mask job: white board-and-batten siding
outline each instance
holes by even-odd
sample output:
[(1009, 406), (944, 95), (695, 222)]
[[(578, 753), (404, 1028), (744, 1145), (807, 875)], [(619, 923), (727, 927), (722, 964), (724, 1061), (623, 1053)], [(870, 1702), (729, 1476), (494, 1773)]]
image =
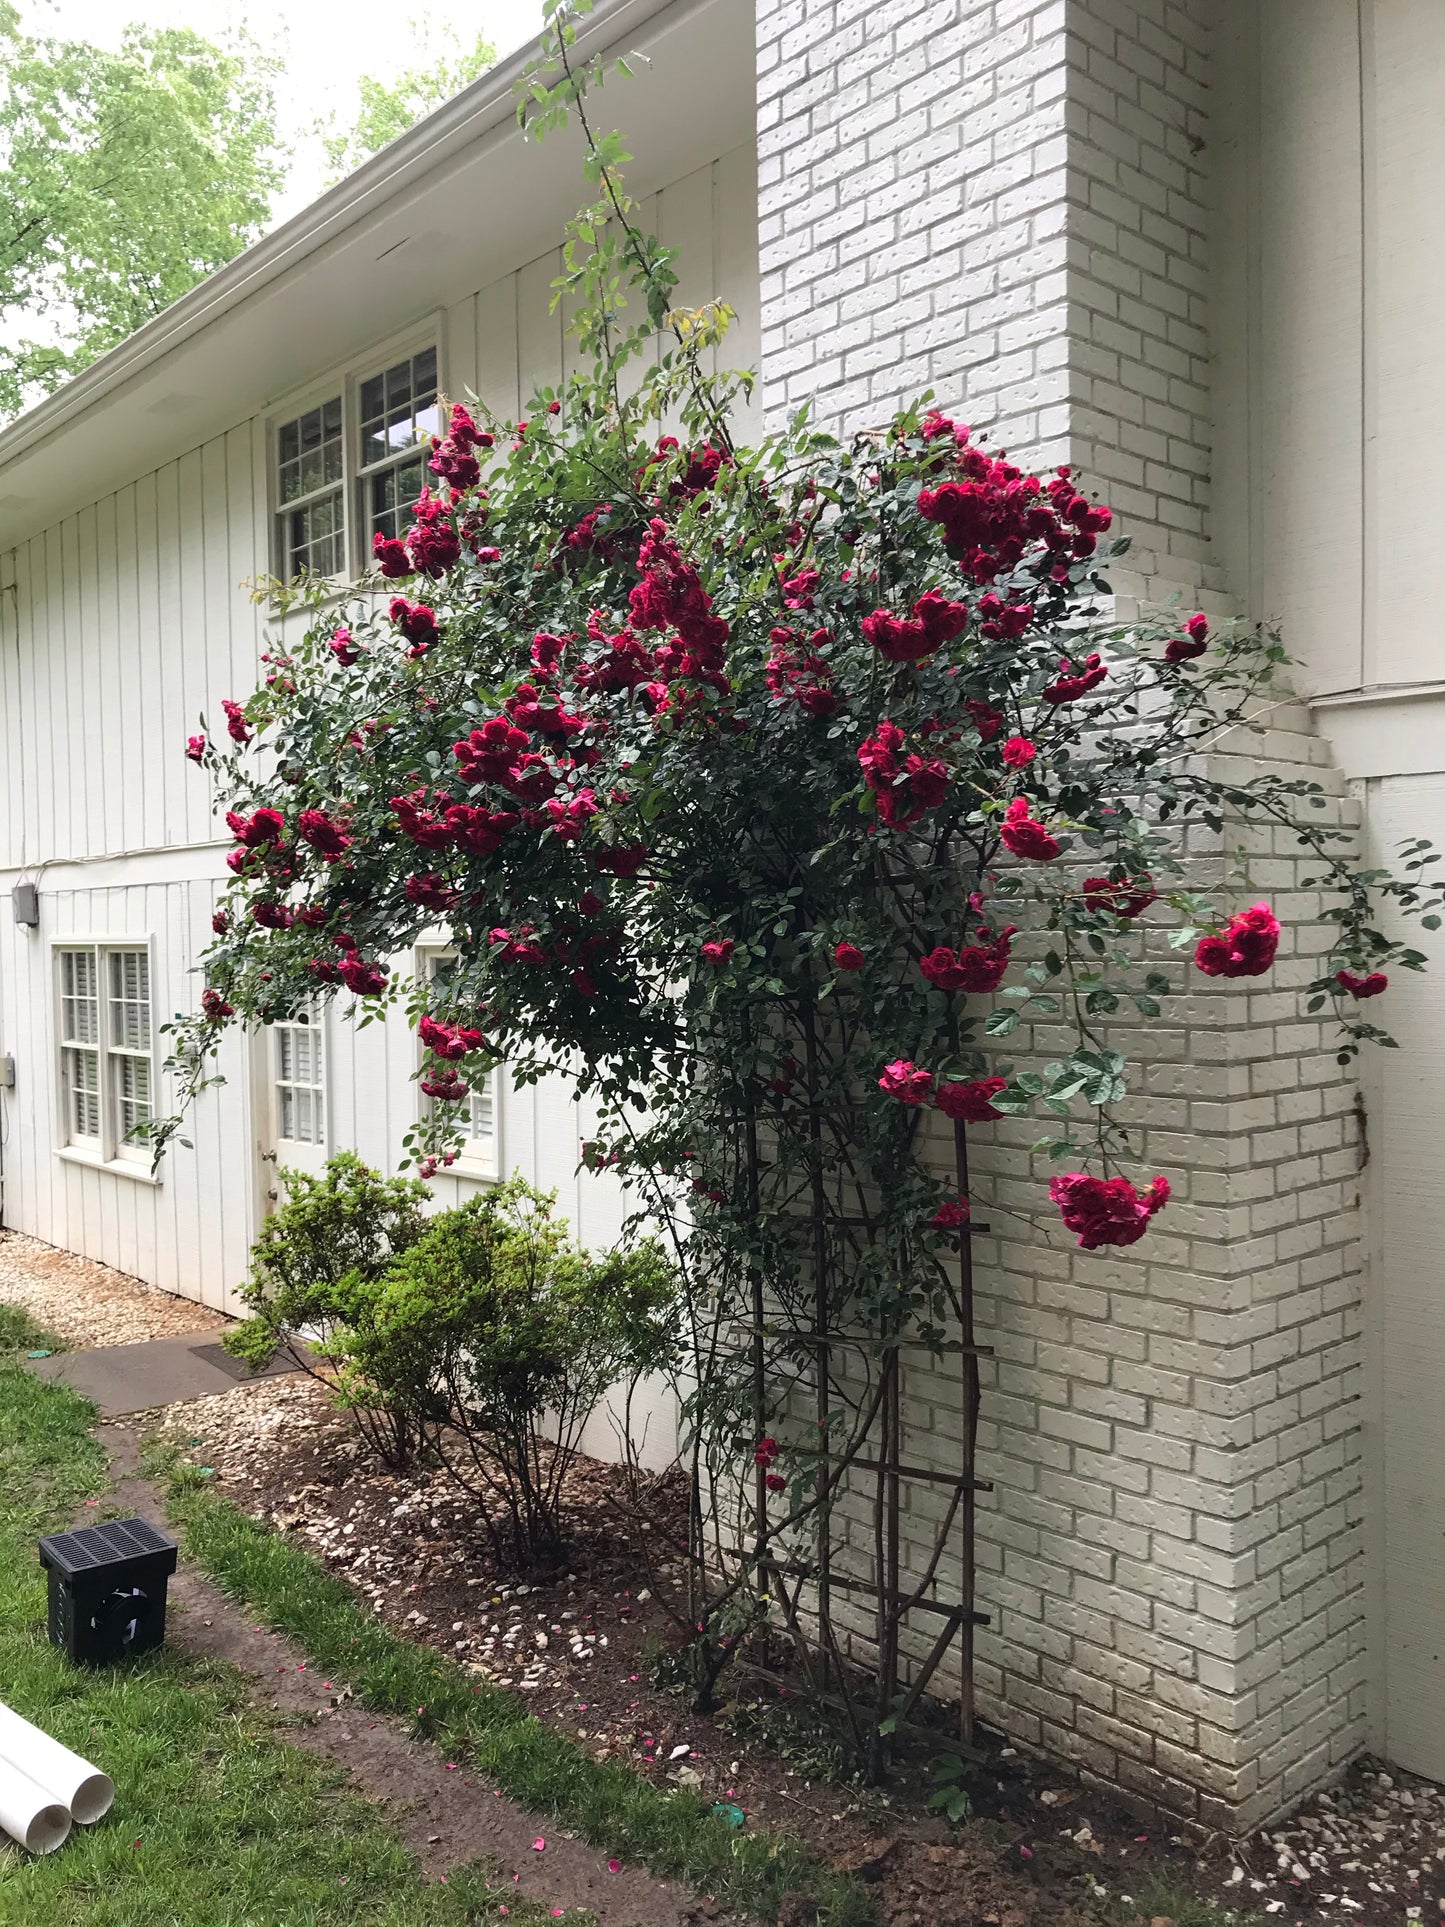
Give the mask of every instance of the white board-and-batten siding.
[[(150, 944), (154, 1025), (196, 1005), (196, 961), (210, 940), (210, 916), (226, 881), (226, 835), (214, 812), (209, 779), (184, 758), (185, 741), (203, 711), (214, 731), (223, 697), (243, 699), (258, 683), (269, 624), (245, 585), (273, 571), (269, 438), (293, 391), (287, 349), (278, 344), (274, 403), (0, 555), (0, 704), (6, 747), (0, 782), (0, 1048), (15, 1059), (15, 1085), (0, 1092), (4, 1224), (219, 1308), (232, 1309), (273, 1177), (261, 1158), (269, 1129), (248, 1041), (230, 1036), (220, 1059), (226, 1082), (201, 1096), (186, 1128), (195, 1148), (171, 1150), (156, 1185), (139, 1164), (124, 1172), (63, 1157), (54, 939), (141, 940)], [(536, 388), (558, 384), (576, 363), (565, 315), (550, 308), (561, 257), (555, 247), (443, 310), (429, 310), (419, 285), (417, 341), (434, 331), (445, 393), (476, 392), (502, 416), (515, 416)], [(642, 213), (663, 239), (683, 246), (679, 304), (724, 297), (740, 312), (727, 365), (757, 363), (756, 170), (751, 148), (737, 148), (651, 196)], [(358, 1033), (346, 1019), (344, 997), (327, 1013), (328, 1149), (352, 1148), (382, 1169), (396, 1170), (417, 1111), (416, 1040), (400, 1017)], [(618, 1237), (626, 1207), (615, 1179), (577, 1174), (578, 1150), (589, 1121), (562, 1079), (515, 1091), (504, 1079), (499, 1122), (499, 1165), (552, 1190), (585, 1242), (599, 1248)], [(22, 877), (39, 884), (40, 927), (18, 925), (7, 900)], [(471, 1193), (473, 1182), (441, 1177), (433, 1189), (442, 1206)], [(156, 1108), (169, 1108), (170, 1079), (160, 1078)]]

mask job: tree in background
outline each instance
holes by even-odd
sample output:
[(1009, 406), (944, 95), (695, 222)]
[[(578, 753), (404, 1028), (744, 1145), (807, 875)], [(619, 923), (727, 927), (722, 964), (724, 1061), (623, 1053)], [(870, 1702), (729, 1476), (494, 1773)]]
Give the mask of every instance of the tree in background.
[(332, 185), (490, 68), (497, 59), (496, 49), (480, 34), (469, 49), (462, 45), (449, 25), (437, 34), (423, 32), (422, 63), (399, 73), (390, 82), (363, 75), (358, 86), (359, 106), (351, 127), (337, 132), (335, 115), (322, 125), (330, 129), (323, 142)]
[(23, 34), (14, 8), (0, 0), (0, 319), (6, 341), (0, 348), (0, 419), (74, 375), (235, 255), (262, 232), (283, 173), (284, 150), (276, 138), (273, 85), (278, 64), (241, 35), (217, 46), (188, 29), (127, 28), (119, 50)]

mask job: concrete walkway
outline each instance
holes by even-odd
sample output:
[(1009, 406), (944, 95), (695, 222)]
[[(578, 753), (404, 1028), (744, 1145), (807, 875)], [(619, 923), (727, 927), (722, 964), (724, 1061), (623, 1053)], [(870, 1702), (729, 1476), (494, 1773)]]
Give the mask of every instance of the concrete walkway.
[(257, 1377), (293, 1373), (301, 1369), (287, 1354), (281, 1354), (259, 1374), (229, 1355), (219, 1343), (202, 1333), (188, 1338), (164, 1339), (84, 1351), (70, 1351), (25, 1361), (28, 1368), (47, 1381), (64, 1383), (94, 1401), (102, 1418), (119, 1418), (176, 1402), (222, 1394)]

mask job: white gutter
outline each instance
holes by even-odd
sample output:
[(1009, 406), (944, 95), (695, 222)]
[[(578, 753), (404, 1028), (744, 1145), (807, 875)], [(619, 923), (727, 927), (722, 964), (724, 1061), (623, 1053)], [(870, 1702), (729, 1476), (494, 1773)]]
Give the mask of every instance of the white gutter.
[[(55, 392), (0, 431), (0, 471), (128, 381), (298, 265), (404, 189), (515, 116), (515, 87), (537, 55), (531, 42), (494, 67), (288, 221), (222, 267)], [(691, 0), (600, 0), (595, 12), (579, 24), (574, 55), (579, 67), (666, 11), (682, 12)]]

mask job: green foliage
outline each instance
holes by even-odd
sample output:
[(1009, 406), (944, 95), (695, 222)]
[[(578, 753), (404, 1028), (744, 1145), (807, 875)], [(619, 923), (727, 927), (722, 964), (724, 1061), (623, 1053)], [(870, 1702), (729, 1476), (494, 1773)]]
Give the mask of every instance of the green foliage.
[[(226, 1348), (256, 1370), (284, 1347), (310, 1371), (313, 1354), (328, 1366), (344, 1362), (352, 1346), (371, 1328), (378, 1289), (389, 1264), (424, 1234), (427, 1187), (415, 1179), (384, 1179), (350, 1151), (331, 1157), (321, 1177), (293, 1169), (278, 1173), (287, 1193), (284, 1203), (266, 1221), (251, 1253), (251, 1274), (239, 1293), (253, 1315), (224, 1338)], [(366, 1438), (389, 1464), (404, 1464), (415, 1444), (414, 1417), (419, 1395), (415, 1382), (404, 1385), (398, 1362), (389, 1391), (348, 1381), (348, 1402)]]
[[(13, 345), (0, 350), (0, 420), (79, 371), (232, 257), (260, 233), (281, 175), (272, 90), (275, 62), (240, 33), (219, 47), (187, 29), (127, 28), (119, 50), (22, 34), (11, 8), (0, 9), (0, 316)], [(54, 340), (26, 339), (37, 326)]]
[(972, 1810), (972, 1801), (968, 1783), (976, 1768), (974, 1764), (959, 1754), (943, 1753), (932, 1762), (933, 1789), (927, 1802), (929, 1809), (942, 1812), (951, 1823), (957, 1824), (968, 1817)]
[(327, 124), (331, 129), (323, 142), (333, 184), (496, 64), (496, 49), (480, 33), (470, 48), (462, 45), (449, 23), (440, 32), (429, 37), (423, 62), (381, 80), (367, 75), (359, 80), (357, 115), (348, 127), (337, 129), (334, 114)]
[(875, 1918), (870, 1896), (856, 1880), (827, 1868), (798, 1836), (735, 1828), (697, 1794), (655, 1786), (616, 1761), (594, 1762), (575, 1743), (530, 1715), (512, 1693), (475, 1679), (444, 1655), (399, 1637), (362, 1609), (344, 1582), (323, 1570), (304, 1552), (249, 1520), (207, 1486), (182, 1472), (174, 1482), (171, 1516), (185, 1531), (186, 1551), (229, 1593), (277, 1630), (297, 1640), (329, 1677), (348, 1683), (365, 1706), (409, 1720), (418, 1734), (444, 1745), (448, 1759), (470, 1759), (487, 1782), (535, 1811), (549, 1814), (593, 1844), (714, 1895), (723, 1907), (773, 1922), (786, 1895), (806, 1895), (816, 1908), (815, 1927), (870, 1927)]
[(568, 1240), (566, 1223), (551, 1216), (552, 1199), (513, 1179), (440, 1216), (386, 1271), (369, 1302), (367, 1323), (345, 1338), (343, 1384), (355, 1395), (413, 1411), (420, 1432), (454, 1478), (474, 1495), (499, 1553), (522, 1560), (555, 1552), (562, 1540), (562, 1489), (584, 1425), (604, 1392), (620, 1379), (658, 1368), (671, 1354), (675, 1280), (659, 1248), (650, 1241), (595, 1259)]

